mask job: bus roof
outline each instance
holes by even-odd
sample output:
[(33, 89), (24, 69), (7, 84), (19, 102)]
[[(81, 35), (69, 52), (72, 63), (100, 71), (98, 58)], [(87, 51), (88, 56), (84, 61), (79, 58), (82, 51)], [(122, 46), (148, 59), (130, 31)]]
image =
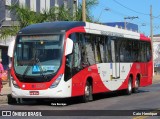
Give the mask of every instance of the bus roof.
[(67, 31), (73, 28), (80, 27), (84, 27), (87, 33), (91, 33), (107, 35), (121, 37), (136, 39), (147, 40), (149, 41), (150, 39), (142, 34), (135, 32), (122, 29), (109, 26), (98, 24), (86, 22), (76, 21), (57, 21), (55, 22), (47, 22), (35, 24), (30, 25), (22, 29), (18, 32), (18, 35), (29, 35), (48, 34), (59, 33)]
[(49, 22), (41, 23), (30, 25), (22, 29), (18, 32), (19, 36), (21, 34), (27, 35), (36, 34), (48, 34), (57, 33), (59, 32), (66, 31), (75, 27), (85, 26), (85, 22), (73, 21), (59, 21), (55, 22)]

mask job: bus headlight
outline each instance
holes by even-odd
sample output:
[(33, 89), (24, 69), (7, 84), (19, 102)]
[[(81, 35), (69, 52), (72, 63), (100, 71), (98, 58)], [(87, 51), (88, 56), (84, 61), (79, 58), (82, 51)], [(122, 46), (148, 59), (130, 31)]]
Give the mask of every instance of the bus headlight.
[(13, 78), (12, 76), (11, 79), (12, 83), (15, 88), (19, 88), (19, 85), (18, 87), (17, 83)]
[(54, 88), (57, 87), (57, 86), (59, 83), (63, 75), (62, 74), (58, 76), (58, 77), (53, 83), (50, 87), (50, 88)]

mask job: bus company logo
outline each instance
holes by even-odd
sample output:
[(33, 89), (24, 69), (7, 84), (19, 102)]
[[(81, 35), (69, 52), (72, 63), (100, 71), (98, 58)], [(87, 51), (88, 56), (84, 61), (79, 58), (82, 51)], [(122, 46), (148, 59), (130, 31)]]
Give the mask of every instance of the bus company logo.
[(2, 111), (2, 116), (12, 116), (11, 113), (12, 115), (11, 111)]

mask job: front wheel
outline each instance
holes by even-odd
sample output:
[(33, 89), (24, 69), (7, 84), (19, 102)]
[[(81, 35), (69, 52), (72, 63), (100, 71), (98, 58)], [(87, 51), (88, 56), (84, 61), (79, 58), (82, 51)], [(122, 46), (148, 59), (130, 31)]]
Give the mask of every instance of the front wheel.
[(85, 86), (84, 93), (84, 94), (82, 98), (82, 102), (85, 102), (83, 103), (88, 102), (92, 100), (93, 100), (92, 89), (92, 85), (87, 81)]

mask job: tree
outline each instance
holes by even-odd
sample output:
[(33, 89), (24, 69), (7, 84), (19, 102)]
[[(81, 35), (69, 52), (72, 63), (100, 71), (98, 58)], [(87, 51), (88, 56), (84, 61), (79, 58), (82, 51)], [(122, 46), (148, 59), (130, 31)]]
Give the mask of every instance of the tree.
[[(93, 18), (91, 14), (91, 9), (97, 5), (98, 5), (98, 0), (86, 0), (86, 21), (91, 22), (93, 22)], [(81, 5), (79, 5), (77, 14), (76, 18), (78, 21), (82, 21), (82, 3), (79, 4)]]
[[(41, 13), (36, 12), (32, 11), (28, 8), (23, 6), (15, 5), (11, 6), (10, 9), (11, 13), (14, 14), (19, 22), (19, 26), (16, 26), (12, 25), (11, 27), (1, 28), (0, 33), (1, 31), (1, 35), (0, 38), (5, 38), (9, 36), (13, 36), (22, 28), (27, 26), (31, 24), (40, 23), (50, 21), (82, 21), (82, 5), (81, 3), (78, 7), (78, 9), (75, 13), (75, 15), (71, 15), (70, 8), (66, 9), (64, 6), (58, 7), (53, 7), (48, 10), (43, 10), (43, 12)], [(86, 14), (88, 23), (93, 21), (92, 18), (90, 11), (91, 8), (98, 4), (98, 0), (87, 0), (86, 3)]]

